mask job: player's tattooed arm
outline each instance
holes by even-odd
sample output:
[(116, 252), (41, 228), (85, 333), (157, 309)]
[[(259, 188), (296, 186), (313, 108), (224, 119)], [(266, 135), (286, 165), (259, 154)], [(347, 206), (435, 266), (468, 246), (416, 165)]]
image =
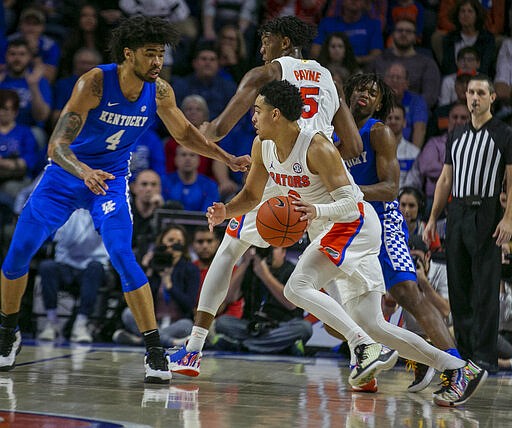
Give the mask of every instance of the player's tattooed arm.
[(50, 141), (54, 143), (49, 146), (49, 155), (53, 161), (72, 174), (80, 178), (83, 176), (84, 168), (83, 163), (78, 160), (70, 148), (70, 145), (79, 133), (82, 127), (82, 119), (79, 113), (73, 112), (67, 112), (61, 116), (56, 125)]
[(156, 84), (156, 96), (157, 100), (162, 100), (168, 98), (170, 95), (170, 88), (169, 84), (162, 79), (157, 79)]

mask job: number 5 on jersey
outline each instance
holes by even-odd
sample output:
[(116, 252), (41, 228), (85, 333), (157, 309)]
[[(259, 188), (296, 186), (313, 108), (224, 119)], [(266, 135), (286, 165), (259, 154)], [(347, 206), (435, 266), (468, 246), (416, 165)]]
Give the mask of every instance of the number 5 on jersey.
[(122, 135), (125, 133), (125, 130), (120, 130), (106, 139), (105, 142), (109, 143), (106, 148), (109, 150), (116, 150), (121, 140)]
[(306, 107), (303, 112), (301, 116), (304, 119), (308, 119), (314, 116), (318, 111), (318, 102), (316, 98), (319, 94), (319, 87), (301, 87), (300, 90), (301, 96)]

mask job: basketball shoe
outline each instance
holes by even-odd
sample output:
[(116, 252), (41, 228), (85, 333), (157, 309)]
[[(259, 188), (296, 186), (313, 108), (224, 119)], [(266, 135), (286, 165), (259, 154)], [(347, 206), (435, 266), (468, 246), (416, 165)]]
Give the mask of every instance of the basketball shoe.
[(411, 360), (406, 360), (406, 371), (414, 371), (415, 378), (412, 383), (408, 386), (407, 390), (410, 392), (417, 392), (421, 391), (427, 387), (431, 382), (435, 374), (435, 369), (424, 364)]
[(348, 381), (350, 385), (360, 387), (368, 383), (372, 378), (376, 377), (379, 372), (383, 370), (389, 370), (395, 365), (398, 359), (398, 352), (384, 347), (378, 343), (373, 343), (371, 344), (362, 344), (355, 347), (354, 351), (356, 358), (356, 364), (350, 373)]
[(487, 371), (478, 366), (469, 359), (466, 365), (458, 369), (451, 370), (449, 369), (445, 370), (441, 376), (442, 384), (441, 389), (433, 393), (433, 400), (436, 405), (447, 407), (454, 407), (464, 404), (478, 389), (485, 381), (487, 377)]
[(21, 334), (18, 328), (12, 329), (0, 327), (0, 371), (9, 371), (15, 367), (15, 358), (17, 354), (21, 351)]
[(145, 374), (145, 383), (168, 384), (172, 377), (172, 374), (170, 370), (170, 363), (169, 354), (161, 347), (150, 347), (146, 353), (144, 358)]
[(202, 352), (198, 351), (187, 351), (185, 344), (181, 348), (174, 348), (170, 350), (172, 352), (170, 356), (170, 370), (175, 373), (192, 377), (197, 377), (200, 373), (200, 365), (202, 354)]

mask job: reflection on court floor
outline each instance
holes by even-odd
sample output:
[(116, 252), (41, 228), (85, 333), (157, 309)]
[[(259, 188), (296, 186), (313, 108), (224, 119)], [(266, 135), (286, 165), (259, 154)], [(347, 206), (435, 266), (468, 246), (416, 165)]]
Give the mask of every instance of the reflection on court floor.
[(456, 409), (441, 408), (431, 403), (431, 394), (437, 388), (436, 381), (424, 391), (414, 394), (406, 392), (406, 388), (413, 378), (400, 366), (379, 377), (379, 392), (375, 394), (356, 393), (349, 391), (347, 361), (335, 358), (309, 358), (213, 353), (207, 353), (203, 360), (200, 377), (192, 378), (176, 375), (169, 386), (145, 385), (143, 381), (143, 348), (108, 347), (99, 345), (63, 346), (33, 342), (25, 345), (17, 360), (17, 367), (12, 372), (0, 373), (0, 427), (88, 427), (103, 428), (126, 427), (190, 427), (211, 428), (252, 427), (376, 427), (440, 427), (501, 427), (512, 426), (509, 402), (512, 395), (512, 377), (507, 373), (491, 376), (475, 397), (464, 406)]

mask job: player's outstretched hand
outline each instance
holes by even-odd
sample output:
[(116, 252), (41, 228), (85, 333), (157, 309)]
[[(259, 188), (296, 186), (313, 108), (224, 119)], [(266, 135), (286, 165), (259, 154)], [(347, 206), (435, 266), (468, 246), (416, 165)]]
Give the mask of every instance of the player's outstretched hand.
[(434, 220), (430, 219), (429, 220), (426, 225), (424, 230), (422, 236), (423, 241), (428, 245), (430, 245), (435, 239), (435, 235), (437, 230), (436, 223)]
[(240, 156), (232, 158), (231, 158), (227, 165), (232, 171), (237, 172), (237, 171), (244, 172), (248, 171), (251, 161), (251, 157), (248, 155), (242, 155), (244, 156)]
[(106, 180), (111, 180), (115, 178), (115, 176), (109, 173), (102, 170), (94, 170), (92, 169), (85, 172), (83, 176), (83, 180), (86, 185), (94, 194), (99, 195), (106, 195), (106, 191), (109, 188), (105, 181)]
[(222, 223), (226, 217), (226, 208), (224, 204), (220, 202), (214, 202), (212, 206), (208, 207), (206, 214), (208, 221), (209, 231), (213, 232), (214, 225), (215, 226)]
[(300, 218), (301, 221), (307, 220), (309, 225), (311, 221), (317, 217), (316, 209), (313, 205), (306, 202), (302, 199), (293, 194), (289, 194), (289, 196), (292, 200), (291, 204), (295, 206), (295, 210), (304, 213)]

